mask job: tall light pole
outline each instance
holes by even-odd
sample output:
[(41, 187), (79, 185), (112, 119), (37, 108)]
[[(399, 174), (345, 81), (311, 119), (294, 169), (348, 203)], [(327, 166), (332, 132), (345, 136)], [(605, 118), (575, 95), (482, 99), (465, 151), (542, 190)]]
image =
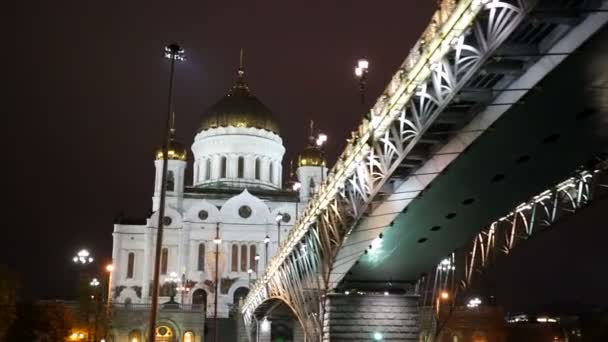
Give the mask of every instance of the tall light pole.
[(213, 241), (216, 246), (215, 257), (215, 278), (214, 282), (215, 286), (214, 297), (214, 342), (218, 342), (219, 340), (218, 319), (217, 315), (218, 301), (218, 294), (219, 288), (218, 284), (219, 280), (219, 248), (222, 241), (219, 235), (219, 227), (220, 223), (218, 222), (216, 225), (216, 235)]
[(166, 124), (164, 132), (164, 136), (162, 148), (163, 158), (161, 177), (161, 189), (159, 203), (156, 247), (154, 269), (152, 295), (152, 303), (150, 313), (148, 340), (150, 342), (154, 342), (155, 338), (156, 322), (158, 307), (158, 303), (160, 268), (160, 264), (163, 236), (163, 222), (165, 205), (166, 187), (166, 181), (168, 162), (168, 149), (170, 134), (173, 94), (173, 84), (174, 78), (175, 62), (184, 60), (184, 51), (178, 44), (171, 44), (164, 48), (164, 57), (170, 59), (170, 67)]

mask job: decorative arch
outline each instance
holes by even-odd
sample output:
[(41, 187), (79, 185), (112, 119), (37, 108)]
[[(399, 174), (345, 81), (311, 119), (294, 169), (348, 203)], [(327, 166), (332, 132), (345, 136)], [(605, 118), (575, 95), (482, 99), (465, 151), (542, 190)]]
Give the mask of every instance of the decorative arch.
[[(184, 215), (185, 221), (190, 222), (195, 222), (199, 223), (208, 222), (218, 222), (220, 212), (216, 206), (204, 199), (195, 201), (191, 207), (186, 211)], [(199, 215), (202, 210), (206, 211), (208, 216), (205, 220), (202, 220)]]
[[(171, 221), (170, 224), (163, 223), (165, 228), (181, 228), (183, 224), (182, 214), (171, 206), (165, 206), (165, 210), (164, 215), (165, 217), (169, 217)], [(150, 216), (148, 226), (156, 228), (158, 225), (158, 211), (156, 211)]]
[[(240, 194), (231, 198), (225, 202), (221, 208), (217, 222), (235, 222), (252, 223), (265, 224), (269, 223), (269, 216), (270, 212), (268, 206), (260, 199), (252, 195), (245, 189)], [(239, 209), (243, 206), (247, 206), (251, 208), (251, 215), (245, 218), (238, 215)]]

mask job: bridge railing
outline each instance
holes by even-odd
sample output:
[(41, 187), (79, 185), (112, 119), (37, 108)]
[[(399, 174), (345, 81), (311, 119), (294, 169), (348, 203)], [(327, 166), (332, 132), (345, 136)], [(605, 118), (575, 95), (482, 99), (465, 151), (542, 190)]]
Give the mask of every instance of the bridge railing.
[(486, 0), (443, 0), (433, 16), (431, 22), (391, 80), (385, 91), (370, 109), (371, 122), (364, 119), (354, 137), (348, 144), (319, 190), (309, 202), (303, 214), (295, 224), (288, 237), (281, 245), (277, 253), (269, 264), (263, 277), (256, 283), (246, 301), (244, 310), (248, 309), (248, 304), (254, 297), (262, 295), (265, 286), (312, 225), (321, 211), (326, 209), (331, 201), (345, 185), (363, 159), (369, 154), (371, 143), (386, 134), (405, 106), (416, 93), (419, 87), (429, 79), (437, 65), (450, 50), (463, 39), (463, 35), (470, 27), (479, 13), (490, 1)]

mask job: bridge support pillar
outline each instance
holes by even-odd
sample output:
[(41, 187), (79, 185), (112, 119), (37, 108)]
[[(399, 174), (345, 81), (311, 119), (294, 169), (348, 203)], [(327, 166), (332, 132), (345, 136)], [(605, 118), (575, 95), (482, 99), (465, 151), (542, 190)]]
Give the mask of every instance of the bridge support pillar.
[(330, 294), (327, 299), (323, 331), (323, 342), (388, 340), (401, 341), (417, 341), (419, 332), (418, 321), (418, 296), (410, 295), (357, 294)]

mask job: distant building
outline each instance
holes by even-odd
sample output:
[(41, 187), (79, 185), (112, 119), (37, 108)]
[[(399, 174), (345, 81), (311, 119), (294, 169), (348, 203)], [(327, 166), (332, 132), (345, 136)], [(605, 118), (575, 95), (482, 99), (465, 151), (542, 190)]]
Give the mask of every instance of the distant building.
[[(192, 185), (187, 187), (184, 175), (187, 164), (187, 151), (175, 138), (175, 129), (171, 129), (168, 164), (166, 205), (163, 220), (165, 226), (160, 266), (161, 280), (159, 322), (157, 330), (157, 341), (199, 342), (205, 331), (204, 319), (214, 317), (217, 291), (217, 316), (223, 319), (229, 317), (231, 309), (249, 292), (250, 285), (264, 269), (277, 249), (279, 237), (284, 240), (309, 199), (321, 183), (327, 169), (321, 151), (313, 144), (306, 148), (298, 159), (297, 179), (301, 185), (299, 192), (283, 188), (283, 158), (285, 151), (278, 125), (269, 109), (251, 93), (244, 79), (244, 72), (240, 67), (236, 83), (226, 95), (206, 111), (191, 147), (194, 159)], [(120, 216), (114, 226), (112, 258), (115, 266), (111, 283), (113, 319), (110, 341), (142, 341), (147, 331), (147, 314), (151, 300), (156, 233), (161, 189), (162, 150), (156, 151), (156, 177), (152, 202), (153, 213), (143, 221), (134, 221)], [(235, 334), (228, 327), (221, 334)], [(218, 237), (222, 241), (217, 244), (213, 241)]]
[(563, 342), (576, 342), (583, 341), (578, 317), (574, 316), (535, 315), (520, 314), (511, 316), (507, 318), (508, 342), (536, 342), (540, 341)]
[(421, 337), (423, 341), (450, 342), (507, 342), (507, 335), (505, 326), (504, 315), (502, 308), (494, 306), (478, 306), (474, 308), (470, 308), (465, 306), (459, 306), (450, 311), (448, 307), (442, 308), (438, 322), (431, 330), (439, 328), (439, 334), (436, 340), (432, 340), (432, 332), (421, 330)]

